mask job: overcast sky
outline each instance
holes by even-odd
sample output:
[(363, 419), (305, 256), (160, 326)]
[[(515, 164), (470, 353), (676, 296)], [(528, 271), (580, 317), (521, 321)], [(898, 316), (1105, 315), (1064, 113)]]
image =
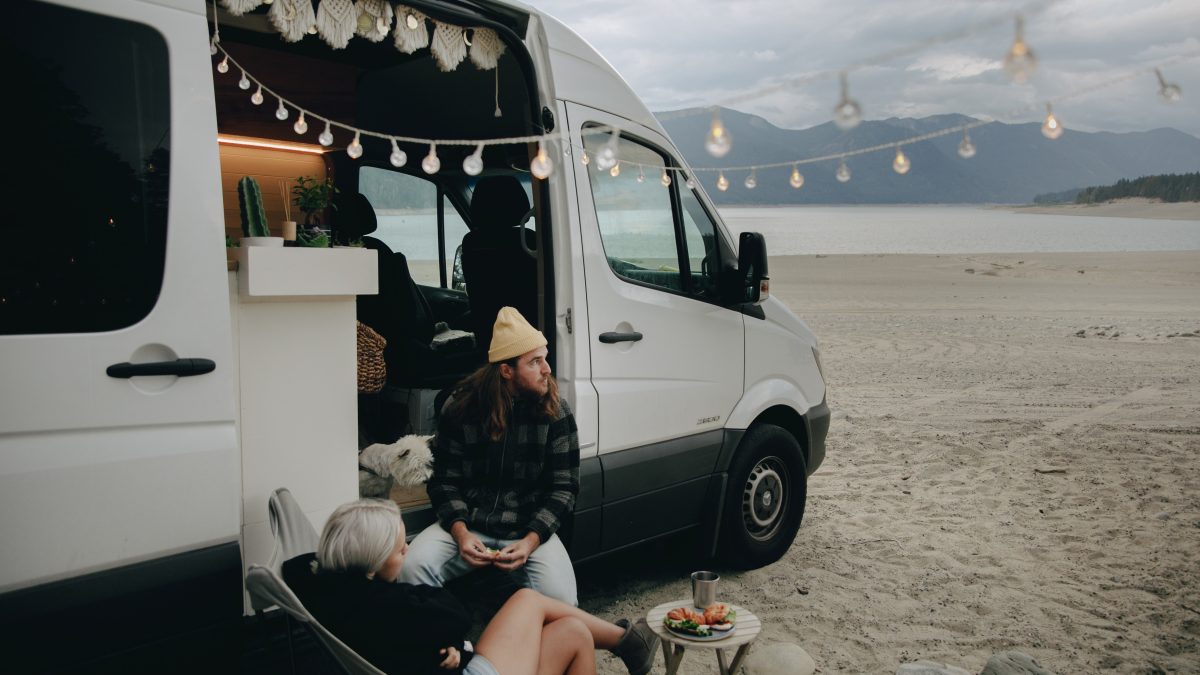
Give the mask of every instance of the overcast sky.
[[(1013, 16), (1022, 6), (1047, 6), (1026, 19), (1026, 40), (1038, 58), (1039, 66), (1027, 84), (1013, 84), (1000, 63), (1013, 40), (1013, 23), (1006, 19), (971, 35), (855, 71), (850, 76), (850, 93), (861, 103), (867, 120), (954, 112), (1011, 122), (1040, 120), (1044, 112), (1009, 113), (1061, 96), (1182, 54), (1195, 53), (1197, 57), (1162, 68), (1167, 80), (1181, 86), (1184, 98), (1172, 106), (1161, 101), (1153, 73), (1055, 104), (1055, 112), (1068, 129), (1134, 131), (1170, 126), (1200, 137), (1200, 0), (1063, 0), (1046, 3), (974, 0), (524, 0), (561, 20), (593, 45), (655, 111), (708, 105), (762, 89), (787, 77), (833, 71), (997, 17)], [(783, 128), (804, 128), (828, 121), (839, 92), (835, 77), (728, 105), (763, 117)]]

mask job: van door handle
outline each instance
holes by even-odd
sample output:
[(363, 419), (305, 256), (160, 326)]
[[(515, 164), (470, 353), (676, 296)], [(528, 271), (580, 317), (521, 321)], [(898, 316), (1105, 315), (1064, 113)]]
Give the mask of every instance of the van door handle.
[(622, 342), (633, 342), (640, 341), (643, 337), (642, 333), (638, 332), (607, 332), (599, 334), (599, 341), (606, 344), (610, 344)]
[(211, 372), (215, 369), (215, 362), (209, 359), (199, 358), (183, 358), (170, 361), (165, 361), (141, 363), (136, 364), (125, 362), (110, 365), (106, 370), (107, 375), (114, 378), (129, 378), (137, 376), (151, 376), (174, 375), (180, 377), (186, 377), (204, 374)]

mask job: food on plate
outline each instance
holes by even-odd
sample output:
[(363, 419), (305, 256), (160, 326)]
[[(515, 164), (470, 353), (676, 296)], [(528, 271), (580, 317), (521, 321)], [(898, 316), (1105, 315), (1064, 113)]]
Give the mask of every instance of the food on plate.
[(670, 610), (664, 618), (663, 623), (668, 629), (681, 633), (698, 637), (710, 637), (714, 631), (727, 631), (733, 629), (736, 619), (736, 612), (725, 603), (713, 603), (701, 613), (691, 608), (681, 607)]

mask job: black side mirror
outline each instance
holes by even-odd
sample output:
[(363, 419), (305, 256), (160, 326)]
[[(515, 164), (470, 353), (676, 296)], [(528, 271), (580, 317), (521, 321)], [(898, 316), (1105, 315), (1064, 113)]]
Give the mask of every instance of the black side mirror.
[(755, 232), (742, 232), (739, 239), (738, 269), (736, 275), (745, 294), (742, 301), (757, 304), (764, 302), (769, 296), (769, 280), (765, 239), (762, 234)]

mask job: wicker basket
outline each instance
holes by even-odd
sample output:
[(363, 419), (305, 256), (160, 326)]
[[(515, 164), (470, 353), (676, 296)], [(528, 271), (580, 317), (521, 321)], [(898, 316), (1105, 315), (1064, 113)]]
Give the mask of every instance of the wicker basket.
[(387, 370), (383, 352), (387, 342), (380, 334), (361, 322), (357, 322), (357, 389), (363, 393), (376, 393), (382, 390), (387, 380)]

